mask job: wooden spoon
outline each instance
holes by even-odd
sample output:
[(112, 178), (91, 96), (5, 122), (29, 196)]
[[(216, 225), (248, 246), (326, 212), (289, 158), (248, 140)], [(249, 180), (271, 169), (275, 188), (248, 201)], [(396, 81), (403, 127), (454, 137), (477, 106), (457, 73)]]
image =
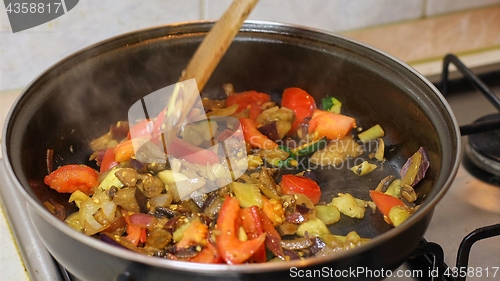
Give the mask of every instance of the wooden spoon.
[[(179, 80), (180, 82), (194, 78), (200, 93), (209, 79), (211, 75), (230, 45), (244, 21), (257, 3), (259, 0), (234, 0), (232, 4), (219, 20), (214, 25), (205, 37), (191, 59), (187, 67), (183, 71)], [(198, 94), (182, 94), (180, 93), (187, 90), (182, 87), (182, 83), (177, 83), (169, 103), (168, 110), (165, 111), (165, 121), (162, 128), (163, 133), (165, 128), (173, 129), (183, 123), (199, 96)], [(168, 147), (172, 138), (177, 130), (173, 132), (165, 134), (165, 140)]]

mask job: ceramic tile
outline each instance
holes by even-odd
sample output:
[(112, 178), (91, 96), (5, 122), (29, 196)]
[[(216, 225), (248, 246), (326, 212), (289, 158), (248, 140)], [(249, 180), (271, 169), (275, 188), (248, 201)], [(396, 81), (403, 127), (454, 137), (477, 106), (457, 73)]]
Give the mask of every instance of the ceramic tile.
[(9, 23), (7, 14), (4, 5), (0, 5), (0, 34), (1, 34), (5, 32), (11, 32), (10, 24)]
[(476, 52), (497, 46), (500, 46), (500, 5), (482, 9), (474, 10), (421, 20), (369, 29), (342, 33), (347, 36), (366, 43), (384, 51), (406, 62), (414, 62), (431, 58), (442, 57), (448, 53), (457, 53)]
[[(405, 1), (391, 0), (330, 0), (332, 1), (318, 0), (303, 1), (299, 0), (261, 0), (250, 14), (249, 19), (260, 20), (267, 20), (294, 24), (312, 27), (334, 32), (343, 30), (347, 30), (417, 18), (422, 16), (424, 0), (409, 0)], [(206, 0), (207, 19), (218, 19), (230, 4), (231, 0)]]
[(464, 10), (469, 9), (478, 8), (486, 6), (500, 4), (500, 0), (473, 0), (475, 1), (467, 0), (427, 0), (426, 8), (425, 12), (426, 16), (432, 16), (436, 15)]
[(116, 35), (135, 30), (152, 26), (175, 22), (200, 19), (200, 0), (177, 1), (173, 0), (151, 0), (146, 2), (129, 0), (115, 1), (107, 1), (90, 0), (86, 1), (80, 1), (76, 7), (64, 15), (50, 22), (37, 27), (14, 34), (10, 32), (10, 24), (5, 31), (5, 18), (0, 19), (0, 81), (0, 91), (23, 87), (39, 74), (46, 68), (70, 54), (91, 44)]

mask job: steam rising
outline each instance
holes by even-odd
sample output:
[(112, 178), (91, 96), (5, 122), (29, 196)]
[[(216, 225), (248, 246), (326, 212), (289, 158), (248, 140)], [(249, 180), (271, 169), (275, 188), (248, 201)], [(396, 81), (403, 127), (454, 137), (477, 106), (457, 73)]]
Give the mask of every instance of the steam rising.
[[(168, 174), (166, 181), (174, 185), (180, 199), (185, 199), (218, 189), (234, 181), (246, 172), (248, 165), (246, 147), (239, 121), (233, 117), (207, 118), (195, 80), (190, 79), (160, 89), (142, 98), (131, 106), (128, 112), (128, 119), (132, 129), (138, 123), (148, 119), (148, 133), (131, 131), (131, 137), (137, 160), (144, 163), (166, 163), (168, 158), (172, 170)], [(196, 100), (192, 109), (185, 108), (183, 102), (191, 98)], [(182, 110), (189, 110), (188, 118), (179, 122), (178, 118)], [(167, 134), (171, 134), (172, 143), (166, 143)], [(195, 139), (188, 133), (190, 129), (195, 135)], [(164, 153), (160, 154), (156, 152), (160, 147)], [(222, 134), (222, 129), (232, 134)], [(206, 146), (206, 142), (211, 142), (210, 146)], [(179, 130), (182, 137), (176, 134)], [(149, 154), (143, 151), (149, 149)]]

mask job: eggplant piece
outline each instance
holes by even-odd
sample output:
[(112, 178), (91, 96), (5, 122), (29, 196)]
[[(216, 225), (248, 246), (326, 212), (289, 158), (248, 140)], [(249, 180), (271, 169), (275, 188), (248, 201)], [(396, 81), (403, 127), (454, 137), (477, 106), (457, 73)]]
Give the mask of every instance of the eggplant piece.
[(332, 248), (324, 242), (321, 238), (317, 237), (316, 237), (312, 240), (314, 241), (313, 245), (309, 248), (314, 255), (314, 256), (318, 257), (322, 257), (331, 255), (335, 253), (336, 252), (334, 248)]
[(101, 232), (100, 235), (100, 240), (109, 244), (122, 248), (128, 248), (121, 244), (112, 237), (115, 235), (104, 232)]
[(101, 241), (118, 247), (127, 249), (138, 252), (138, 248), (131, 243), (130, 241), (123, 237), (119, 236), (115, 236), (112, 234), (104, 232), (101, 232), (99, 236)]
[(223, 202), (222, 198), (218, 196), (204, 209), (203, 213), (205, 214), (212, 219), (216, 220), (215, 219), (218, 214)]
[(179, 219), (184, 218), (184, 216), (178, 215), (177, 215), (167, 221), (163, 228), (173, 233), (177, 228), (180, 223), (181, 220)]
[(139, 188), (135, 187), (127, 187), (121, 189), (117, 191), (113, 198), (113, 200), (116, 204), (120, 206), (126, 210), (131, 211), (135, 213), (147, 213), (147, 199)]
[(276, 228), (278, 232), (281, 236), (293, 235), (296, 234), (297, 228), (298, 228), (298, 224), (293, 223), (286, 221), (284, 223), (277, 226)]
[(207, 207), (219, 196), (218, 193), (219, 192), (210, 192), (207, 197), (203, 202), (202, 206), (200, 208), (200, 212), (204, 212)]
[(269, 103), (272, 107), (265, 110), (259, 115), (256, 121), (258, 125), (263, 127), (269, 124), (274, 124), (276, 131), (277, 135), (275, 140), (279, 140), (283, 139), (290, 130), (292, 122), (294, 115), (293, 111), (287, 108), (282, 107), (274, 106), (274, 102)]
[(166, 192), (168, 193), (163, 193), (150, 199), (149, 202), (150, 206), (153, 208), (159, 208), (157, 207), (165, 208), (169, 207), (173, 199), (173, 196), (171, 192)]
[(125, 217), (121, 215), (119, 216), (118, 216), (113, 220), (109, 226), (109, 227), (102, 231), (111, 234), (115, 234), (119, 235), (123, 233), (125, 231), (126, 223)]
[(413, 187), (425, 177), (426, 172), (430, 165), (430, 163), (426, 151), (423, 147), (420, 147), (417, 152), (410, 157), (403, 166), (400, 173), (402, 179), (401, 186), (408, 185)]
[(124, 185), (129, 187), (131, 186), (135, 186), (140, 177), (139, 173), (134, 169), (132, 168), (122, 168), (113, 173), (119, 181)]
[(303, 174), (303, 176), (312, 180), (316, 182), (320, 181), (319, 180), (315, 172), (311, 170), (306, 170)]
[(385, 192), (391, 184), (394, 181), (395, 177), (394, 175), (389, 175), (382, 179), (375, 189), (376, 191)]
[(299, 224), (306, 221), (307, 219), (299, 212), (294, 212), (286, 217), (285, 221), (291, 223), (295, 224)]
[(270, 199), (273, 199), (280, 200), (280, 198), (276, 188), (277, 186), (275, 182), (270, 176), (267, 168), (263, 167), (260, 172), (259, 175), (259, 179), (261, 184), (258, 184), (259, 187), (261, 191), (264, 195)]
[(293, 250), (283, 249), (284, 253), (284, 255), (289, 257), (290, 260), (297, 260), (302, 258), (294, 251)]
[(300, 237), (295, 239), (283, 240), (281, 242), (281, 246), (285, 249), (292, 250), (296, 250), (308, 248), (315, 244), (314, 238), (306, 237)]
[(162, 228), (155, 228), (153, 231), (149, 232), (149, 234), (146, 240), (146, 245), (156, 248), (160, 249), (165, 248), (172, 239), (172, 234), (168, 231)]
[(148, 198), (152, 198), (157, 196), (161, 194), (165, 189), (165, 185), (161, 179), (157, 177), (153, 176), (149, 174), (146, 174), (141, 177), (142, 179), (142, 183), (144, 196)]
[(158, 217), (165, 217), (169, 219), (170, 219), (176, 216), (180, 216), (180, 213), (169, 208), (163, 207), (156, 207), (155, 210), (155, 216)]
[(200, 207), (196, 204), (194, 200), (190, 198), (190, 199), (182, 201), (178, 207), (177, 210), (181, 213), (188, 214), (193, 215), (191, 214), (196, 214), (200, 212)]
[(305, 214), (312, 213), (313, 211), (313, 210), (309, 208), (305, 205), (301, 204), (297, 204), (296, 207), (297, 212), (301, 214)]
[(268, 249), (276, 256), (283, 260), (285, 258), (284, 255), (283, 249), (281, 243), (282, 240), (281, 237), (277, 237), (269, 233), (267, 233), (265, 241), (265, 243)]
[(266, 136), (270, 139), (274, 141), (276, 141), (280, 140), (276, 124), (276, 121), (274, 121), (270, 123), (262, 126), (258, 128), (259, 132)]
[(148, 200), (143, 193), (139, 188), (136, 188), (135, 191), (134, 196), (136, 200), (140, 210), (140, 212), (145, 213), (148, 211), (147, 206)]
[(174, 246), (168, 247), (167, 251), (177, 257), (182, 259), (191, 258), (197, 256), (199, 253), (198, 248), (202, 248), (201, 247), (200, 245), (195, 245), (185, 248), (178, 248)]

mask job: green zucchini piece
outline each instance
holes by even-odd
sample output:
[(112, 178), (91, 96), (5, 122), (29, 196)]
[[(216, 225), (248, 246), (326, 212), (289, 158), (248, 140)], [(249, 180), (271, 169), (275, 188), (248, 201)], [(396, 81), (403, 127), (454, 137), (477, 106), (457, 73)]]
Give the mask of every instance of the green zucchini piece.
[(385, 134), (384, 130), (382, 128), (379, 124), (376, 125), (358, 134), (358, 138), (362, 141), (365, 142), (383, 137)]

